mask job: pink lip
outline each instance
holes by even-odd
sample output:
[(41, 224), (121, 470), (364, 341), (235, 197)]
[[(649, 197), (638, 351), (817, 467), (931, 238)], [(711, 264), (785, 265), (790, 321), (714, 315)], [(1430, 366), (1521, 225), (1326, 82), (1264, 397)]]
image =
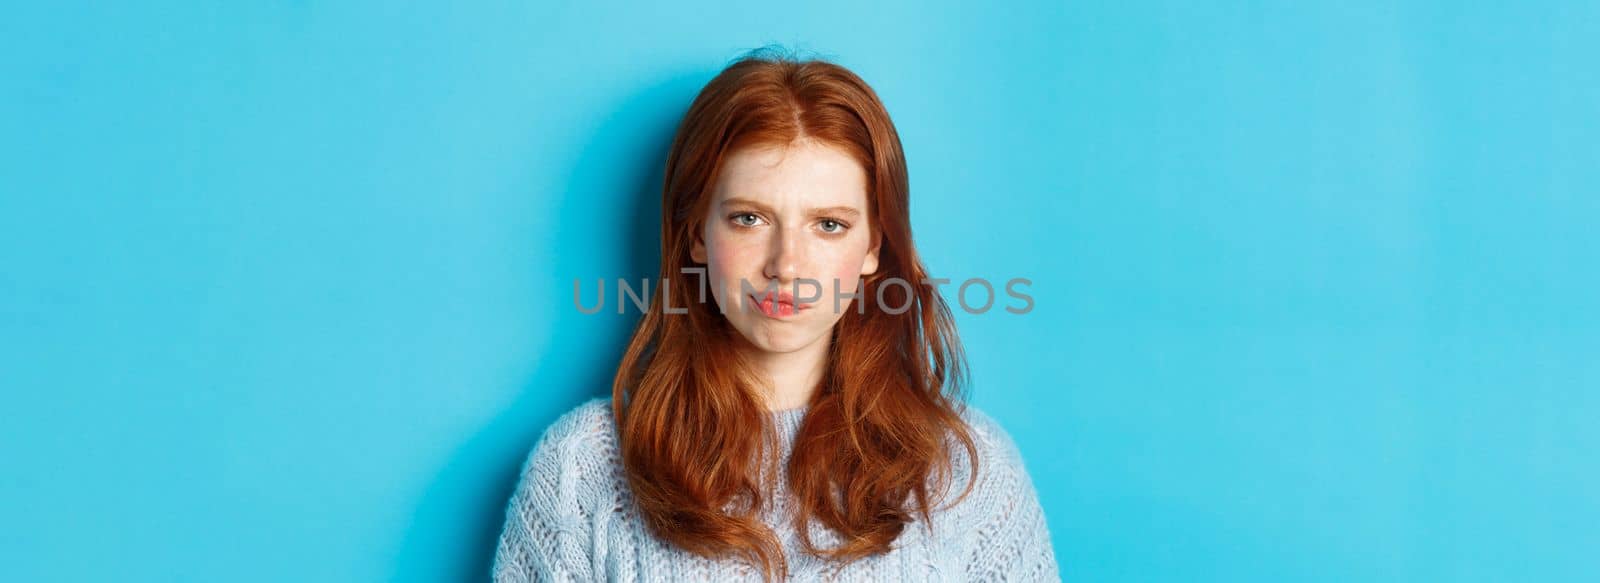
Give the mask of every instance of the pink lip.
[(781, 319), (795, 316), (801, 311), (813, 307), (808, 303), (796, 305), (792, 294), (780, 291), (772, 293), (748, 296), (754, 304), (758, 311), (770, 317)]

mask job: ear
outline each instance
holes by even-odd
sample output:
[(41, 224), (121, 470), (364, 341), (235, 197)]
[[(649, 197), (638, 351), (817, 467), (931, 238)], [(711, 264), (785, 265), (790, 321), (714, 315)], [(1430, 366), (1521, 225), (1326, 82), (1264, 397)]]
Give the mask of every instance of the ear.
[(691, 251), (691, 259), (695, 262), (701, 264), (707, 264), (706, 251), (703, 241), (703, 237), (697, 233)]
[(863, 261), (861, 275), (868, 275), (874, 274), (877, 270), (879, 265), (879, 252), (881, 244), (881, 236), (875, 233), (873, 237), (873, 243)]

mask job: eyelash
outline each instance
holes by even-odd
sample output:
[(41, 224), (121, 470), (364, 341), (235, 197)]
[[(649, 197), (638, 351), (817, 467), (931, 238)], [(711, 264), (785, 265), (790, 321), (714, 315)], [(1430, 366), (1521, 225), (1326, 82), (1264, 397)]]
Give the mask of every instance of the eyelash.
[[(838, 235), (843, 233), (849, 229), (850, 225), (840, 220), (826, 217), (820, 220), (824, 223), (832, 223), (838, 225), (835, 231), (821, 231), (827, 235)], [(753, 228), (758, 225), (748, 225), (740, 223), (738, 219), (745, 216), (760, 218), (755, 213), (745, 212), (734, 213), (728, 217), (735, 227), (745, 229)]]

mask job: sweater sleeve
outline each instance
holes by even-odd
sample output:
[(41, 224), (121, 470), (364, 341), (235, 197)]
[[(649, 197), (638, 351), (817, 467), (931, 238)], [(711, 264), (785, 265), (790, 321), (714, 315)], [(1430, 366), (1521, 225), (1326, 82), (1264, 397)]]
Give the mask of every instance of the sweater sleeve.
[(522, 466), (519, 481), (505, 512), (505, 522), (498, 541), (492, 568), (492, 579), (497, 583), (520, 583), (594, 580), (589, 546), (591, 525), (587, 519), (591, 486), (584, 473), (591, 464), (585, 462), (584, 411), (594, 407), (585, 407), (564, 416), (548, 428)]
[(966, 574), (969, 581), (1061, 581), (1041, 503), (1017, 446), (1006, 431), (991, 418), (979, 412), (974, 417), (981, 462), (980, 471), (974, 492), (980, 514), (967, 551)]

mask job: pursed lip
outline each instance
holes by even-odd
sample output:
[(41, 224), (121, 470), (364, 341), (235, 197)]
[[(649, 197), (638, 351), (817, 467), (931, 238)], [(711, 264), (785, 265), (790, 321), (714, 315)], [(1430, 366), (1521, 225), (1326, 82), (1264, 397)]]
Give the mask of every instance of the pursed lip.
[(796, 303), (792, 294), (781, 290), (774, 292), (752, 294), (748, 296), (754, 303), (755, 306), (759, 311), (766, 301), (772, 301), (776, 304), (787, 304), (794, 308), (795, 314), (782, 315), (780, 314), (775, 316), (780, 317), (793, 316), (803, 310), (809, 310), (815, 305), (811, 303)]

